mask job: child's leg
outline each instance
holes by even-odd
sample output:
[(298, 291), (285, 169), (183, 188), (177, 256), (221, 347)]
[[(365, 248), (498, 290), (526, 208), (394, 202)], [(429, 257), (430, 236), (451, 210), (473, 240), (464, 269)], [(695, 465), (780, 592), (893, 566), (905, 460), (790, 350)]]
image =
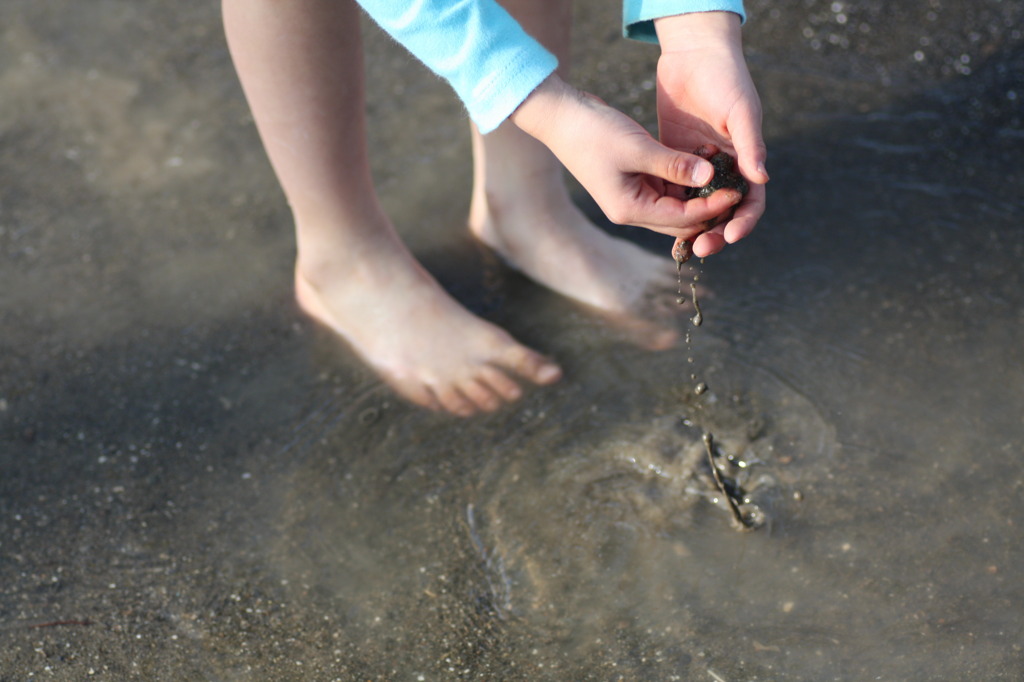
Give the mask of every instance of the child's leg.
[(339, 333), (404, 396), (422, 405), (444, 408), (461, 416), (492, 409), (521, 395), (515, 376), (542, 384), (556, 380), (561, 372), (554, 363), (517, 342), (504, 331), (476, 317), (450, 298), (410, 255), (380, 207), (371, 181), (365, 135), (362, 52), (357, 5), (349, 0), (224, 0), (223, 9), (229, 46), (267, 152), (290, 203), (295, 219), (298, 247), (296, 282), (298, 301), (307, 312)]
[[(660, 300), (672, 302), (676, 281), (674, 265), (668, 257), (660, 258), (627, 241), (614, 238), (596, 227), (573, 205), (564, 182), (564, 172), (558, 160), (540, 143), (508, 122), (484, 137), (473, 127), (473, 144), (475, 165), (474, 188), (469, 223), (471, 231), (525, 274), (553, 290), (633, 322), (646, 297), (656, 290), (664, 294)], [(568, 69), (571, 4), (570, 0), (503, 0), (502, 4), (528, 31), (559, 58), (562, 77)], [(649, 341), (655, 346), (669, 345), (676, 334), (665, 330)]]

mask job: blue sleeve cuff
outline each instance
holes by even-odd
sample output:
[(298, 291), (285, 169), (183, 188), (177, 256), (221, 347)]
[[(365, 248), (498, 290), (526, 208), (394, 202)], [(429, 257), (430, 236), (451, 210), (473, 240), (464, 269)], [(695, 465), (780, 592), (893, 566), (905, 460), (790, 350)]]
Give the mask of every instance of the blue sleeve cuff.
[(509, 50), (510, 54), (505, 59), (495, 60), (496, 68), (477, 81), (471, 95), (462, 97), (470, 117), (482, 133), (490, 132), (499, 126), (558, 66), (558, 61), (551, 53), (536, 45), (523, 44), (517, 48)]
[(653, 20), (664, 17), (697, 12), (722, 11), (732, 12), (740, 16), (741, 22), (745, 22), (746, 17), (742, 0), (623, 0), (623, 34), (628, 38), (656, 44), (658, 42)]
[(370, 16), (386, 31), (435, 73), (449, 82), (482, 132), (489, 132), (501, 124), (557, 66), (557, 59), (524, 31), (520, 25), (494, 0), (419, 0), (400, 2), (393, 0), (357, 0)]

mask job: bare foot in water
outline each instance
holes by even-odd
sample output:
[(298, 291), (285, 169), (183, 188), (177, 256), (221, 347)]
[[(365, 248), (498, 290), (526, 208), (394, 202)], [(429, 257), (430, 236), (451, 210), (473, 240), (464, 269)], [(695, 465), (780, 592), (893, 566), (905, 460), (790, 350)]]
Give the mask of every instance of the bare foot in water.
[(384, 240), (394, 242), (376, 250), (371, 258), (329, 262), (300, 257), (295, 276), (297, 302), (305, 312), (343, 337), (400, 395), (417, 404), (465, 417), (495, 410), (523, 395), (518, 379), (541, 385), (553, 383), (561, 377), (561, 370), (553, 361), (517, 342), (510, 334), (472, 314), (451, 298), (416, 261), (389, 229), (383, 235)]
[[(665, 323), (668, 316), (676, 314), (677, 274), (675, 264), (668, 256), (659, 257), (629, 241), (613, 237), (597, 227), (572, 203), (563, 181), (563, 169), (543, 146), (508, 123), (484, 137), (474, 130), (474, 154), (477, 164), (468, 226), (473, 235), (501, 255), (512, 266), (535, 281), (563, 295), (586, 304), (602, 312), (645, 347), (656, 350), (672, 347), (679, 334)], [(536, 167), (533, 173), (523, 173), (522, 168)]]
[[(228, 44), (263, 143), (295, 217), (297, 244), (296, 293), (304, 311), (336, 332), (402, 396), (415, 403), (461, 415), (495, 409), (520, 396), (526, 383), (549, 384), (561, 377), (558, 365), (458, 305), (412, 257), (382, 210), (373, 185), (366, 134), (363, 60), (358, 7), (355, 3), (224, 0), (223, 9)], [(657, 259), (634, 246), (608, 237), (587, 223), (567, 198), (560, 165), (544, 146), (507, 122), (502, 128), (477, 145), (480, 200), (474, 200), (472, 224), (475, 233), (532, 278), (552, 289), (614, 315), (633, 320), (629, 315), (672, 261)], [(523, 12), (524, 27), (554, 49), (567, 51), (570, 13), (567, 3), (555, 3), (557, 18), (546, 11)], [(666, 337), (644, 331), (640, 334), (660, 345)]]

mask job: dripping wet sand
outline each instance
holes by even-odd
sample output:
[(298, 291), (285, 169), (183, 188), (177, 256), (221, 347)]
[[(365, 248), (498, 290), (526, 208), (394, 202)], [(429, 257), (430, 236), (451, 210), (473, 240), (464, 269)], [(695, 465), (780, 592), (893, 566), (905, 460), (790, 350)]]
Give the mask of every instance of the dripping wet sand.
[[(301, 319), (290, 299), (291, 235), (287, 211), (256, 138), (223, 46), (217, 8), (207, 3), (104, 2), (102, 7), (12, 0), (0, 10), (0, 538), (0, 679), (69, 679), (702, 680), (1017, 679), (1024, 673), (1021, 406), (1024, 388), (1020, 147), (1021, 4), (993, 1), (905, 7), (869, 2), (748, 3), (747, 48), (764, 103), (770, 158), (769, 212), (756, 234), (705, 264), (704, 326), (695, 338), (717, 441), (751, 461), (769, 523), (755, 533), (736, 533), (697, 477), (704, 446), (680, 419), (682, 350), (651, 354), (621, 343), (585, 312), (482, 260), (462, 232), (470, 177), (465, 120), (445, 90), (376, 33), (369, 34), (373, 158), (384, 201), (416, 251), (461, 301), (565, 362), (567, 380), (492, 418), (457, 423), (399, 405), (331, 340)], [(654, 49), (618, 39), (616, 3), (580, 3), (575, 82), (652, 125)], [(668, 244), (625, 230), (668, 257)]]

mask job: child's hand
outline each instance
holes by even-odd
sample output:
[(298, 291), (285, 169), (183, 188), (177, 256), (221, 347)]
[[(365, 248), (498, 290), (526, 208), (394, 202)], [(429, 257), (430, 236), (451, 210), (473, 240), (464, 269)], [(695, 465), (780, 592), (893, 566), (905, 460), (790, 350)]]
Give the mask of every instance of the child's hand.
[(636, 122), (592, 96), (577, 91), (553, 75), (532, 93), (510, 117), (514, 123), (546, 145), (592, 196), (612, 222), (645, 227), (677, 238), (692, 239), (705, 231), (707, 222), (726, 212), (742, 198), (736, 190), (722, 190), (707, 198), (681, 200), (678, 186), (699, 187), (709, 182), (714, 172), (711, 164), (697, 155), (672, 150), (656, 141)]
[(739, 17), (729, 12), (702, 12), (654, 20), (662, 50), (657, 72), (657, 101), (661, 141), (670, 148), (691, 151), (710, 143), (736, 157), (739, 171), (750, 182), (750, 190), (731, 217), (696, 239), (692, 247), (696, 255), (704, 256), (719, 252), (726, 243), (733, 243), (748, 235), (754, 228), (765, 209), (765, 187), (768, 177), (764, 166), (766, 151), (761, 132), (761, 105), (741, 52)]

